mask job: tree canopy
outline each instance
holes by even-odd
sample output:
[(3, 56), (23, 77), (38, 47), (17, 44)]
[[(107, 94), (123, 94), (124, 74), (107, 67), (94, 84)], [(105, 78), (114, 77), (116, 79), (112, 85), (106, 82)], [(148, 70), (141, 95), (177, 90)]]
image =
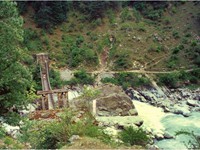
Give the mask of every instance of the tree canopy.
[(27, 96), (27, 91), (30, 87), (31, 80), (31, 76), (28, 69), (23, 65), (23, 59), (25, 55), (25, 51), (22, 49), (23, 33), (22, 27), (23, 23), (23, 21), (21, 17), (19, 17), (15, 2), (6, 1), (5, 1), (0, 2), (0, 34), (1, 32), (0, 41), (0, 96), (0, 115), (2, 115), (6, 114), (11, 107), (16, 106), (14, 107), (19, 108), (21, 107), (28, 101)]

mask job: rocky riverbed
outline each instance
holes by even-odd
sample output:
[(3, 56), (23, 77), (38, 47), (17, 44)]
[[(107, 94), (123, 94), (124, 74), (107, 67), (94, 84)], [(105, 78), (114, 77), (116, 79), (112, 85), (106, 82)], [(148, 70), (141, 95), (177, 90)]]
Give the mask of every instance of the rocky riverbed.
[[(109, 114), (109, 108), (106, 102), (105, 103), (104, 112), (99, 114), (97, 112), (97, 119), (100, 123), (101, 126), (107, 127), (106, 132), (114, 135), (122, 129), (128, 126), (132, 126), (136, 128), (142, 128), (146, 131), (149, 136), (153, 138), (149, 148), (173, 149), (175, 146), (179, 149), (187, 149), (183, 142), (188, 142), (190, 139), (190, 137), (184, 136), (175, 136), (176, 132), (183, 129), (189, 131), (194, 131), (195, 134), (199, 135), (200, 124), (199, 120), (200, 112), (200, 89), (192, 90), (182, 88), (180, 89), (162, 89), (165, 94), (160, 95), (158, 91), (153, 88), (149, 88), (137, 89), (128, 89), (129, 92), (126, 91), (127, 95), (129, 95), (132, 100), (134, 107), (135, 112), (134, 115), (127, 114), (122, 116), (119, 109), (121, 105), (115, 107), (116, 113), (112, 113), (114, 114), (119, 113), (119, 115), (113, 115)], [(116, 97), (111, 97), (112, 101), (116, 101)], [(106, 87), (107, 91), (111, 90), (112, 88)], [(121, 93), (120, 91), (116, 93)]]

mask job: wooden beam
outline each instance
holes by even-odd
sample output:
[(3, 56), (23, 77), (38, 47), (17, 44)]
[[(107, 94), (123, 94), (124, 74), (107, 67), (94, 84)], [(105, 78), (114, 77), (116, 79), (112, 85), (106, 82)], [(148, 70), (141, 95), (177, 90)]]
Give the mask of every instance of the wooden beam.
[(56, 90), (42, 91), (37, 91), (37, 95), (49, 94), (58, 93), (67, 93), (68, 91), (69, 90), (61, 89), (56, 89)]

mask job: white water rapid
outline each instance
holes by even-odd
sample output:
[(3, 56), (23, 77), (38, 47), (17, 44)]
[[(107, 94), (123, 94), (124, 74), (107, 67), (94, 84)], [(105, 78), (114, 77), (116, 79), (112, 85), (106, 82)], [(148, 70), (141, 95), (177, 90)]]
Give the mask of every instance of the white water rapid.
[(177, 115), (170, 113), (164, 113), (162, 109), (160, 108), (155, 107), (146, 103), (141, 102), (137, 101), (133, 101), (134, 104), (138, 112), (138, 114), (144, 121), (144, 126), (150, 128), (155, 132), (158, 133), (167, 132), (176, 137), (173, 139), (165, 139), (158, 141), (154, 142), (159, 148), (160, 149), (187, 149), (186, 145), (191, 139), (189, 136), (185, 135), (175, 136), (176, 132), (181, 130), (194, 131), (194, 133), (200, 135), (200, 112), (196, 112), (192, 113), (190, 117), (184, 117), (181, 115)]

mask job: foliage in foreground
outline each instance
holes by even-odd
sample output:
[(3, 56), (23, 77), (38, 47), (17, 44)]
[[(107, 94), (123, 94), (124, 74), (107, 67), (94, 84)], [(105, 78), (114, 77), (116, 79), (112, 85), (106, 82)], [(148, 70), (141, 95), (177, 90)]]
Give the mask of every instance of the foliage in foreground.
[(4, 128), (0, 126), (0, 149), (24, 149), (25, 147), (25, 146), (15, 139), (11, 138), (10, 136), (6, 135), (6, 132)]
[(146, 131), (144, 131), (141, 129), (136, 129), (132, 127), (129, 127), (127, 128), (121, 132), (120, 137), (123, 142), (132, 145), (130, 146), (135, 145), (140, 145), (144, 146), (148, 143), (150, 139), (145, 132)]
[(177, 131), (176, 134), (176, 136), (183, 135), (184, 135), (188, 136), (192, 139), (187, 142), (188, 143), (185, 142), (186, 147), (189, 149), (200, 149), (200, 136), (199, 136), (193, 133), (195, 132), (191, 131), (179, 130), (181, 131)]
[(22, 18), (18, 14), (15, 2), (7, 1), (2, 1), (0, 4), (0, 19), (1, 17), (0, 30), (1, 35), (0, 42), (0, 79), (0, 116), (8, 116), (7, 112), (8, 113), (11, 108), (15, 107), (15, 109), (19, 109), (29, 102), (27, 96), (27, 92), (30, 88), (31, 84), (31, 77), (29, 69), (24, 65), (24, 60), (26, 53), (22, 47), (23, 37), (23, 32), (22, 28), (23, 22)]
[(104, 133), (102, 129), (101, 129), (97, 126), (94, 125), (94, 119), (91, 114), (87, 113), (77, 122), (75, 124), (75, 117), (74, 119), (75, 113), (70, 110), (65, 110), (65, 111), (62, 115), (59, 120), (49, 121), (50, 122), (44, 121), (39, 121), (29, 122), (23, 127), (22, 131), (22, 135), (19, 139), (23, 142), (27, 142), (31, 144), (32, 148), (37, 149), (50, 149), (50, 148), (54, 149), (59, 148), (65, 145), (69, 144), (69, 140), (72, 135), (86, 136), (90, 137), (97, 138), (103, 141), (108, 142), (110, 141), (110, 137)]

